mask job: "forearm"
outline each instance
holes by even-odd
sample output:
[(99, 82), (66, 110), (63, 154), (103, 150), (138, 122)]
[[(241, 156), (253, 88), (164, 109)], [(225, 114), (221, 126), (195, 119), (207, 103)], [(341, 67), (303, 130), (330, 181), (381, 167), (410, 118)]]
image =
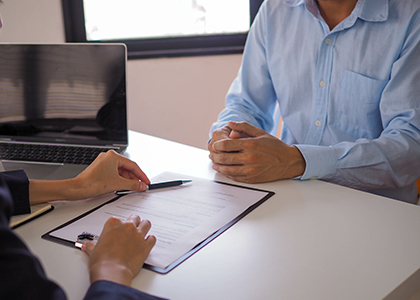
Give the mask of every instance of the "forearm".
[(50, 201), (59, 200), (73, 200), (84, 199), (81, 187), (76, 178), (71, 179), (61, 180), (31, 180), (29, 184), (29, 196), (30, 204), (33, 205)]
[(31, 180), (29, 184), (29, 195), (30, 203), (33, 204), (56, 200), (80, 200), (94, 197), (118, 190), (126, 190), (141, 191), (146, 189), (150, 181), (136, 163), (120, 155), (113, 151), (109, 151), (106, 153), (101, 153), (92, 164), (76, 177), (71, 179), (63, 180), (46, 181), (42, 180)]
[(420, 163), (419, 143), (414, 139), (409, 138), (401, 140), (391, 139), (385, 135), (380, 138), (375, 140), (361, 140), (357, 142), (342, 142), (333, 146), (296, 145), (304, 156), (307, 163), (306, 169), (302, 179), (316, 178), (358, 189), (365, 190), (390, 189), (400, 189), (409, 186), (419, 177)]

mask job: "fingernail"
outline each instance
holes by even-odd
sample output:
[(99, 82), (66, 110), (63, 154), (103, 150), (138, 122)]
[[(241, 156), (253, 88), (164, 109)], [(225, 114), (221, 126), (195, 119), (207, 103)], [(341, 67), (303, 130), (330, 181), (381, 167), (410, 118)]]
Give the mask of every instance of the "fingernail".
[(148, 187), (147, 186), (144, 182), (140, 182), (140, 190), (144, 190)]

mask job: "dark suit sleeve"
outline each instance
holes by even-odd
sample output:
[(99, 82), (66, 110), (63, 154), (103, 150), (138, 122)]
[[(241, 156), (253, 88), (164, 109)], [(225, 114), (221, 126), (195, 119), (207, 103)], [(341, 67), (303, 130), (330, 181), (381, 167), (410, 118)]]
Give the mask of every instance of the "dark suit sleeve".
[(149, 295), (133, 288), (107, 281), (97, 281), (92, 284), (89, 289), (84, 299), (85, 300), (121, 300), (164, 300), (164, 299)]
[(12, 196), (13, 202), (14, 202), (12, 215), (16, 215), (30, 213), (29, 192), (29, 181), (24, 171), (19, 169), (18, 171), (1, 172), (0, 175), (4, 180), (9, 189)]
[[(29, 250), (26, 246), (12, 231), (9, 226), (13, 205), (12, 196), (6, 183), (3, 172), (0, 176), (0, 299), (38, 300), (65, 300), (66, 296), (63, 290), (55, 283), (47, 278), (39, 261)], [(154, 300), (161, 299), (146, 294), (132, 288), (105, 281), (98, 281), (91, 286), (86, 295), (85, 299), (97, 299), (110, 300), (114, 299), (129, 300), (133, 299), (144, 300)], [(10, 177), (7, 179), (17, 182), (16, 180)], [(12, 185), (17, 189), (20, 185)], [(11, 174), (13, 175), (21, 176), (21, 174)]]
[(55, 283), (47, 279), (38, 259), (35, 258), (25, 245), (12, 231), (9, 227), (9, 222), (12, 210), (13, 204), (10, 192), (3, 177), (0, 175), (0, 283), (0, 299), (17, 299), (24, 300), (29, 299), (33, 300), (42, 299), (65, 299), (66, 297), (62, 289)]

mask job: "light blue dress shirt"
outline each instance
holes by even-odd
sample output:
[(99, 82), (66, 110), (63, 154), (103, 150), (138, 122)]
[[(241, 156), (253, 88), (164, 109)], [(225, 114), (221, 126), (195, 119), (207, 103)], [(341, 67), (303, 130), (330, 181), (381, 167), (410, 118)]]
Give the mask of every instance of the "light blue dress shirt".
[(273, 118), (277, 101), (283, 120), (281, 139), (288, 144), (297, 146), (306, 160), (306, 169), (302, 179), (316, 178), (414, 203), (417, 198), (415, 180), (420, 178), (420, 0), (359, 0), (351, 14), (331, 31), (323, 19), (314, 0), (266, 0), (261, 7), (248, 36), (241, 68), (228, 93), (225, 107), (212, 127), (211, 132), (225, 125), (229, 120), (244, 121), (272, 133), (277, 121)]

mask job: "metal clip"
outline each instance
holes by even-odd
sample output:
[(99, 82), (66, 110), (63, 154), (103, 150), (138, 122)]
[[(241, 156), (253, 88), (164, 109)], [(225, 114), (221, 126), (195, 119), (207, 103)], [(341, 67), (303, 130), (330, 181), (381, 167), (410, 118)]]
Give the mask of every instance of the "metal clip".
[(86, 243), (88, 241), (98, 240), (99, 237), (93, 234), (87, 232), (83, 232), (83, 233), (78, 235), (77, 240), (75, 243), (75, 246), (79, 248), (81, 248), (85, 242)]

